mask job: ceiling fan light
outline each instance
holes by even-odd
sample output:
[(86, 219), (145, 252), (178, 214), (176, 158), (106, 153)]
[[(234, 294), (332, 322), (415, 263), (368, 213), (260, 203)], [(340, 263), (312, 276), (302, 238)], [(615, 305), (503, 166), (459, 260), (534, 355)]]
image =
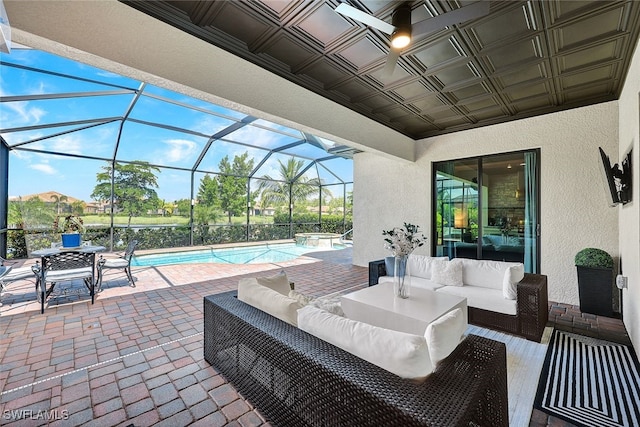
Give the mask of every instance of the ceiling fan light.
[(405, 47), (409, 45), (411, 41), (410, 32), (399, 29), (392, 34), (391, 39), (391, 43), (394, 48), (400, 49)]
[(408, 46), (411, 41), (411, 9), (406, 3), (405, 5), (398, 7), (394, 12), (392, 16), (392, 25), (396, 28), (391, 35), (391, 44), (393, 48), (400, 49)]

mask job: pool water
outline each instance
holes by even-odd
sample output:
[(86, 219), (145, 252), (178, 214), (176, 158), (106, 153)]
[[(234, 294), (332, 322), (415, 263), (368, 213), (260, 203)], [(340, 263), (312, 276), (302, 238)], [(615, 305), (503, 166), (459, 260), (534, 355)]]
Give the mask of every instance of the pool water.
[[(314, 252), (314, 249), (298, 246), (294, 243), (289, 244), (269, 244), (241, 247), (175, 252), (157, 254), (134, 256), (131, 263), (132, 266), (153, 266), (173, 264), (196, 263), (252, 264), (265, 263), (282, 262), (292, 260), (306, 253)], [(319, 250), (333, 250), (333, 248), (322, 248)]]

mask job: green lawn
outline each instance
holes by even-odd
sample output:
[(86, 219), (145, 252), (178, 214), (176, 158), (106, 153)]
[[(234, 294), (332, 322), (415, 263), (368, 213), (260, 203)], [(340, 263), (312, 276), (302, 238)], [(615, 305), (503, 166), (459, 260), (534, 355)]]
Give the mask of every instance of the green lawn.
[[(162, 225), (169, 225), (188, 226), (190, 218), (182, 216), (136, 216), (131, 219), (131, 225), (149, 225), (153, 226)], [(86, 225), (99, 225), (110, 226), (110, 217), (106, 215), (82, 215), (83, 220)], [(273, 223), (273, 217), (266, 217), (254, 216), (249, 220), (253, 224), (266, 224)], [(124, 216), (114, 216), (114, 225), (128, 225), (128, 217)], [(246, 217), (232, 217), (232, 224), (246, 224)], [(226, 218), (218, 220), (218, 224), (223, 225), (227, 224)]]

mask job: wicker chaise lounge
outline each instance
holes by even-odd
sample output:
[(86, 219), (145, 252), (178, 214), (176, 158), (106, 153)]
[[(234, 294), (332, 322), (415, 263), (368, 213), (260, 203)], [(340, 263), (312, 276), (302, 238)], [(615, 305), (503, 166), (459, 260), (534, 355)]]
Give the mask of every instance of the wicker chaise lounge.
[(505, 344), (470, 334), (424, 381), (403, 379), (238, 300), (233, 292), (204, 297), (204, 357), (275, 426), (471, 426), (508, 426), (508, 413), (506, 351)]

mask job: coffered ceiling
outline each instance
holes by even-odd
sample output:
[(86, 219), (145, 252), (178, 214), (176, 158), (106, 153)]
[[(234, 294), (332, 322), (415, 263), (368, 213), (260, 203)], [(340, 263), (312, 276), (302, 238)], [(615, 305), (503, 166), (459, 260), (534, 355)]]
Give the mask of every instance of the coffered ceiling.
[[(402, 53), (392, 75), (383, 72), (389, 51), (389, 35), (336, 12), (337, 0), (300, 1), (255, 0), (251, 1), (128, 1), (124, 3), (260, 66), (293, 82), (415, 139), (513, 120), (618, 99), (640, 31), (640, 1), (578, 1), (570, 0), (490, 1), (490, 14), (417, 37)], [(413, 23), (469, 5), (474, 2), (452, 0), (410, 1)], [(346, 0), (349, 5), (391, 24), (393, 11), (405, 2)]]

